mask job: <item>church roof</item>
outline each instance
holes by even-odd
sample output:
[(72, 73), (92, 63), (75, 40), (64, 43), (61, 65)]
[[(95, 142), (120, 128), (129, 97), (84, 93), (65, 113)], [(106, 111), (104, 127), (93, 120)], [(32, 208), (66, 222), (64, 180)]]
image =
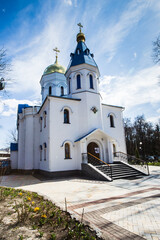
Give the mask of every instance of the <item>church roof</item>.
[(64, 67), (57, 63), (59, 62), (55, 61), (55, 63), (51, 65), (48, 66), (45, 70), (43, 74), (44, 75), (50, 74), (55, 72), (65, 74), (66, 70)]
[(78, 142), (85, 138), (90, 136), (91, 135), (96, 132), (99, 132), (104, 135), (113, 140), (116, 140), (114, 138), (107, 134), (103, 131), (100, 129), (96, 128), (94, 129), (81, 137), (75, 140), (74, 142)]
[(18, 107), (18, 114), (21, 113), (22, 113), (22, 109), (29, 107), (31, 107), (27, 104), (19, 104)]
[(68, 68), (69, 69), (70, 67), (85, 63), (93, 66), (97, 67), (97, 65), (93, 57), (95, 56), (89, 52), (91, 51), (87, 48), (87, 46), (84, 41), (79, 41), (77, 44), (75, 51), (75, 52), (70, 54), (71, 58)]

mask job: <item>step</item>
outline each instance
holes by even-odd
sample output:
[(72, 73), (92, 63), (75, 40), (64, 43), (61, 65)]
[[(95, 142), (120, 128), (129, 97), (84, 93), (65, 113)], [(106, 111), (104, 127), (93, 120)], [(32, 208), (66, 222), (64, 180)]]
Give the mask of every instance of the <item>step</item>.
[(134, 178), (139, 177), (143, 177), (143, 175), (138, 175), (140, 174), (136, 175), (128, 175), (116, 176), (112, 176), (112, 178), (113, 180), (125, 178), (132, 178), (136, 177)]

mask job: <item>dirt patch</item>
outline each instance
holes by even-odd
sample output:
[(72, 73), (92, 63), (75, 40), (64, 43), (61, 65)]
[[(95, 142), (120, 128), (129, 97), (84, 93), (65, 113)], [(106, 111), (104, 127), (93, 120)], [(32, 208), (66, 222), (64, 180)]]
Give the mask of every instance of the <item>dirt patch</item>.
[(25, 239), (30, 240), (34, 239), (51, 240), (80, 239), (88, 240), (103, 239), (96, 235), (96, 232), (92, 230), (89, 226), (83, 224), (83, 215), (81, 222), (80, 222), (75, 219), (73, 219), (67, 211), (63, 211), (58, 207), (51, 202), (47, 200), (35, 193), (24, 191), (17, 190), (10, 188), (0, 188), (0, 240), (20, 240)]

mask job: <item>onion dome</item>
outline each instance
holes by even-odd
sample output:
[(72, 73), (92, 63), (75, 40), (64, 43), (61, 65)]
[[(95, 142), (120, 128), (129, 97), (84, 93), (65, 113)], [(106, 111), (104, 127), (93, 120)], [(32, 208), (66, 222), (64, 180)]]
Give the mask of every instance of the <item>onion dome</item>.
[(84, 43), (85, 41), (85, 35), (81, 32), (77, 34), (77, 42), (83, 41)]
[(76, 25), (80, 26), (79, 27), (79, 31), (80, 31), (77, 35), (77, 42), (81, 42), (79, 41), (85, 42), (85, 37), (84, 33), (81, 32), (81, 28), (84, 27), (80, 24), (82, 23), (80, 23)]
[[(65, 74), (66, 70), (65, 67), (61, 66), (58, 62), (58, 56), (56, 55), (56, 59), (54, 64), (48, 66), (45, 70), (43, 74), (44, 75), (50, 74), (55, 72)], [(53, 50), (57, 52), (55, 53), (58, 54), (56, 53), (60, 51), (56, 48)]]

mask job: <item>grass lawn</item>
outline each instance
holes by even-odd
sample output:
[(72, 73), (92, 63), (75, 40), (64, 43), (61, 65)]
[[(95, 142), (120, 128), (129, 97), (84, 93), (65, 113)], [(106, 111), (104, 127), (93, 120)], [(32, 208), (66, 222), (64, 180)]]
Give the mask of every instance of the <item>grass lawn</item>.
[(36, 193), (26, 191), (18, 190), (11, 188), (0, 187), (0, 240), (20, 240), (25, 239), (30, 240), (34, 239), (51, 240), (79, 239), (89, 240), (100, 239), (92, 229), (88, 226), (83, 224), (83, 213), (80, 222), (75, 219), (73, 219), (67, 211), (67, 203), (66, 206), (66, 211), (62, 211), (60, 208), (55, 205), (50, 201), (46, 200), (41, 196)]

